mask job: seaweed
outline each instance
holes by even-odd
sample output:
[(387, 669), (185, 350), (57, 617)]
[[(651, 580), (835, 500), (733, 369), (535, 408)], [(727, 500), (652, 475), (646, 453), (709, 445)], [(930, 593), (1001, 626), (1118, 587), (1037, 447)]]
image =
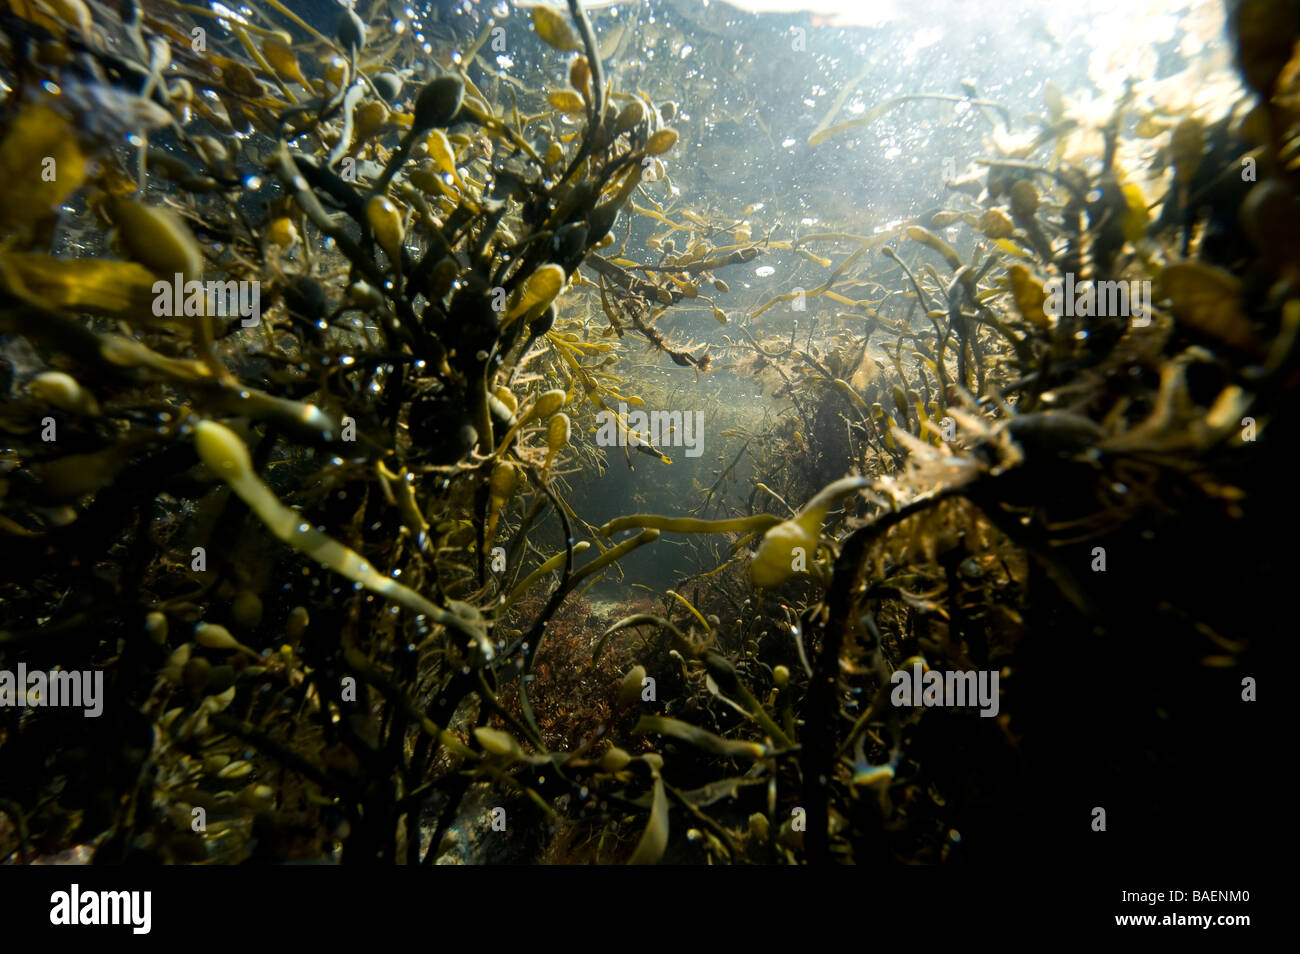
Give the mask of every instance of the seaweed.
[[(833, 125), (843, 94), (807, 140), (809, 149), (913, 110), (962, 107), (992, 127), (991, 145), (973, 143), (955, 207), (872, 227), (852, 210), (813, 224), (753, 205), (737, 210), (670, 153), (705, 136), (698, 117), (610, 58), (581, 4), (531, 7), (539, 63), (563, 85), (546, 90), (480, 64), (486, 32), (460, 54), (384, 28), (389, 4), (342, 10), (330, 36), (273, 0), (189, 43), (197, 8), (161, 0), (123, 6), (15, 3), (0, 21), (0, 172), (14, 182), (46, 155), (60, 170), (0, 209), (0, 429), (0, 661), (5, 669), (102, 675), (102, 718), (37, 705), (0, 707), (0, 859), (22, 863), (84, 847), (97, 863), (388, 862), (488, 861), (486, 810), (511, 817), (508, 860), (789, 864), (929, 862), (1031, 854), (1037, 792), (1090, 775), (1166, 794), (1199, 780), (1189, 737), (1230, 738), (1243, 721), (1193, 713), (1196, 698), (1257, 667), (1267, 604), (1242, 608), (1232, 594), (1283, 583), (1252, 534), (1288, 506), (1284, 474), (1297, 414), (1297, 25), (1269, 4), (1243, 5), (1235, 52), (1252, 96), (1223, 117), (1156, 114), (1128, 87), (1092, 126), (1065, 116), (1065, 95), (1053, 87), (1042, 127), (1018, 131), (1008, 108), (974, 92), (909, 91)], [(685, 388), (725, 436), (710, 482), (673, 465), (671, 433), (637, 423), (643, 407), (669, 407)], [(892, 703), (898, 673), (1000, 673), (995, 714)], [(603, 427), (661, 491), (601, 516), (594, 500), (613, 453)], [(1138, 183), (1133, 123), (1153, 128), (1170, 171), (1159, 214)], [(1153, 287), (1126, 321), (1092, 324), (1073, 296)], [(770, 258), (792, 263), (782, 290), (742, 291), (716, 273)], [(647, 551), (672, 567), (672, 586), (628, 586)], [(1052, 694), (1061, 685), (1108, 704), (1086, 721)], [(757, 409), (712, 383), (724, 374), (767, 393)], [(1117, 691), (1129, 673), (1169, 672), (1150, 693)], [(1189, 560), (1206, 538), (1222, 540), (1233, 560)], [(1176, 712), (1182, 734), (1165, 749), (1164, 711)], [(1248, 189), (1233, 174), (1246, 158), (1261, 172)]]

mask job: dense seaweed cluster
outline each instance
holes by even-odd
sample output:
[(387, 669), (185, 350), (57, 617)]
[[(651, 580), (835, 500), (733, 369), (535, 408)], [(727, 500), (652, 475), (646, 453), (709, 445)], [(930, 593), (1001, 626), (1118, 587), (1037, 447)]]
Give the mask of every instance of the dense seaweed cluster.
[[(80, 848), (100, 862), (391, 861), (781, 862), (986, 859), (1086, 836), (1088, 809), (1104, 804), (1173, 846), (1198, 808), (1167, 801), (1201, 782), (1205, 751), (1249, 742), (1240, 697), (1271, 613), (1284, 571), (1256, 547), (1262, 523), (1286, 512), (1284, 466), (1295, 414), (1300, 220), (1293, 165), (1300, 137), (1292, 3), (1242, 2), (1229, 17), (1249, 95), (1225, 117), (1139, 109), (1128, 97), (1093, 127), (1079, 122), (1054, 88), (1038, 133), (1014, 139), (1005, 108), (969, 92), (905, 96), (812, 134), (813, 148), (917, 99), (953, 100), (984, 112), (1001, 145), (953, 180), (954, 207), (875, 230), (756, 234), (749, 210), (690, 203), (690, 172), (669, 180), (681, 106), (609, 83), (601, 61), (630, 42), (625, 28), (603, 41), (577, 3), (530, 12), (556, 85), (534, 91), (496, 70), (491, 88), (471, 78), (493, 23), (453, 58), (440, 48), (436, 14), (415, 31), (390, 31), (388, 3), (342, 12), (331, 37), (276, 0), (224, 21), (182, 4), (15, 0), (0, 16), (0, 174), (18, 188), (0, 209), (0, 433), (0, 668), (104, 673), (103, 714), (37, 706), (0, 708), (0, 858), (23, 862)], [(770, 414), (716, 405), (726, 444), (712, 487), (673, 484), (679, 507), (588, 524), (582, 501), (606, 472), (600, 427), (617, 434), (630, 467), (671, 462), (627, 409), (668, 405), (718, 368), (768, 389)], [(891, 704), (895, 671), (999, 672), (998, 714)], [(592, 586), (663, 535), (684, 536), (693, 566), (673, 589), (602, 602)], [(824, 280), (759, 301), (737, 322), (718, 303), (732, 291), (717, 271), (775, 253), (801, 256)], [(1074, 288), (1133, 288), (1132, 310), (1101, 320), (1059, 302)], [(714, 349), (695, 344), (665, 316), (702, 303), (727, 334)], [(794, 301), (834, 320), (766, 333), (763, 317)], [(636, 373), (633, 343), (667, 359), (672, 375)], [(1154, 170), (1138, 168), (1134, 140), (1161, 140)]]

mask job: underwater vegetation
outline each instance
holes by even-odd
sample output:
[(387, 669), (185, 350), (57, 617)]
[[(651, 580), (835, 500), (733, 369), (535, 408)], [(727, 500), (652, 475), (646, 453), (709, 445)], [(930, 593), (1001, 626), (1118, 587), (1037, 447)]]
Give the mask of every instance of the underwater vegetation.
[[(0, 587), (0, 670), (102, 674), (102, 712), (0, 700), (0, 860), (22, 864), (80, 851), (99, 863), (953, 863), (1032, 858), (1047, 850), (1098, 862), (1143, 852), (1228, 851), (1237, 837), (1197, 822), (1218, 800), (1218, 761), (1265, 758), (1242, 683), (1258, 677), (1291, 578), (1292, 460), (1300, 392), (1300, 10), (1287, 0), (1243, 0), (1225, 8), (1240, 85), (1224, 113), (1125, 86), (1104, 111), (1047, 84), (1042, 121), (1028, 128), (991, 95), (917, 89), (841, 118), (842, 95), (803, 143), (813, 153), (930, 107), (967, 109), (988, 133), (949, 178), (946, 206), (879, 226), (841, 208), (816, 226), (737, 202), (674, 156), (711, 135), (703, 109), (629, 51), (651, 37), (577, 4), (520, 8), (541, 88), (489, 64), (495, 20), (457, 38), (436, 4), (415, 30), (389, 0), (321, 10), (269, 0), (221, 13), (173, 0), (10, 0), (0, 12)], [(899, 706), (891, 701), (895, 673), (997, 673), (991, 707)], [(708, 486), (673, 459), (687, 419), (651, 429), (644, 411), (706, 406), (718, 464)], [(779, 258), (803, 269), (786, 290), (748, 293), (735, 268)], [(652, 476), (605, 518), (610, 483), (633, 473)], [(1088, 822), (1097, 805), (1125, 835), (1100, 847)], [(675, 571), (670, 587), (639, 582), (647, 553)], [(763, 389), (762, 406), (745, 403), (721, 379)], [(701, 16), (699, 46), (722, 43)]]

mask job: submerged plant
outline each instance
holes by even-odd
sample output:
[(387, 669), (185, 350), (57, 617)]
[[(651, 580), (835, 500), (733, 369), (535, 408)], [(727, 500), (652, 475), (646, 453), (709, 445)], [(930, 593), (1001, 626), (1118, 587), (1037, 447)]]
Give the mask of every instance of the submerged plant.
[[(955, 206), (871, 231), (863, 223), (758, 229), (759, 206), (733, 210), (669, 156), (705, 124), (633, 69), (607, 70), (628, 29), (599, 36), (576, 0), (530, 9), (539, 60), (560, 84), (544, 90), (478, 64), (491, 24), (458, 54), (384, 27), (396, 8), (345, 9), (327, 34), (274, 1), (233, 19), (177, 4), (14, 3), (0, 19), (0, 173), (32, 185), (0, 208), (0, 428), (0, 664), (105, 675), (102, 718), (51, 708), (0, 707), (0, 858), (22, 862), (88, 845), (96, 862), (388, 861), (865, 862), (995, 858), (1020, 816), (1041, 822), (1035, 785), (1154, 785), (1166, 711), (1216, 741), (1225, 736), (1193, 703), (1252, 659), (1268, 604), (1242, 609), (1223, 595), (1281, 586), (1280, 569), (1253, 552), (1252, 528), (1285, 508), (1298, 342), (1295, 25), (1265, 4), (1241, 6), (1239, 66), (1257, 100), (1222, 119), (1160, 113), (1128, 89), (1093, 128), (1068, 117), (1065, 94), (1047, 89), (1048, 122), (1014, 131), (1010, 110), (975, 93), (907, 92), (835, 123), (843, 97), (807, 140), (814, 149), (901, 111), (959, 104), (993, 128), (989, 151), (949, 184)], [(709, 487), (672, 465), (672, 429), (647, 434), (634, 413), (694, 387), (728, 437)], [(999, 673), (998, 715), (891, 704), (896, 673)], [(1066, 281), (1154, 285), (1144, 318), (1095, 326), (1058, 307)], [(608, 426), (629, 469), (651, 467), (671, 513), (634, 495), (617, 517), (591, 515), (609, 461)], [(785, 254), (816, 279), (742, 299), (718, 271)], [(668, 590), (599, 587), (672, 546), (692, 568)], [(1154, 200), (1141, 189), (1130, 138), (1160, 139), (1168, 189)], [(708, 390), (718, 368), (766, 388), (771, 409)], [(490, 799), (512, 818), (507, 848), (471, 837)], [(794, 302), (834, 319), (774, 329), (762, 321)], [(1151, 693), (1128, 690), (1125, 673), (1174, 672)], [(1243, 157), (1257, 161), (1261, 180), (1243, 190), (1232, 176)], [(203, 16), (212, 49), (190, 45), (190, 18)], [(1210, 537), (1238, 556), (1196, 562)], [(1176, 761), (1168, 787), (1200, 779)], [(49, 157), (59, 174), (34, 177), (34, 157)], [(634, 341), (662, 366), (634, 364)]]

